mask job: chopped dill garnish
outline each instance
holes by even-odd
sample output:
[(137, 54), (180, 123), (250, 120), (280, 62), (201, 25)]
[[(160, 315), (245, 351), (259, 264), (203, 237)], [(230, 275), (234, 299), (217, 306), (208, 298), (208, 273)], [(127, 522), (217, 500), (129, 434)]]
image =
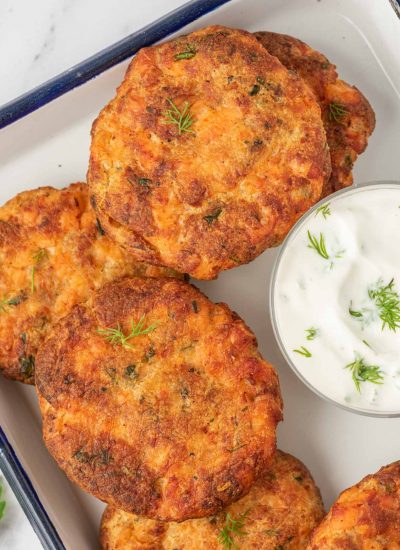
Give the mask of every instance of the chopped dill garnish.
[(203, 217), (204, 220), (210, 225), (219, 217), (222, 212), (222, 210), (223, 209), (219, 208), (216, 210), (211, 214), (204, 216)]
[(187, 44), (185, 48), (186, 49), (179, 53), (174, 55), (175, 62), (184, 59), (190, 59), (194, 57), (196, 55), (197, 51), (194, 45), (188, 44)]
[(39, 248), (36, 253), (32, 256), (34, 261), (37, 266), (43, 259), (48, 258), (48, 251), (45, 249), (43, 248)]
[(13, 306), (18, 306), (19, 304), (27, 299), (27, 297), (25, 293), (18, 294), (20, 295), (15, 296), (8, 300), (8, 305)]
[(31, 269), (31, 279), (30, 283), (31, 289), (31, 293), (35, 293), (35, 276), (36, 270), (39, 265), (43, 260), (48, 258), (48, 252), (45, 248), (41, 248), (37, 250), (37, 251), (32, 257), (34, 261), (34, 265)]
[(351, 302), (348, 310), (350, 315), (354, 317), (359, 318), (363, 317), (363, 313), (361, 311), (353, 310), (352, 307), (352, 302)]
[(96, 217), (96, 227), (99, 234), (101, 236), (105, 235), (105, 232), (101, 224), (100, 220)]
[(316, 214), (314, 215), (322, 214), (325, 220), (330, 214), (331, 216), (330, 206), (330, 202), (329, 202), (322, 205), (316, 210)]
[(308, 358), (313, 356), (312, 355), (311, 352), (306, 348), (303, 346), (302, 346), (298, 349), (293, 349), (293, 351), (303, 356)]
[(127, 342), (131, 339), (140, 335), (144, 335), (149, 333), (153, 331), (158, 325), (158, 323), (154, 323), (148, 327), (144, 328), (145, 319), (145, 315), (143, 315), (136, 324), (132, 320), (131, 326), (131, 330), (129, 334), (125, 335), (122, 330), (120, 324), (118, 323), (116, 328), (97, 329), (97, 332), (104, 337), (106, 341), (107, 341), (113, 345), (119, 344), (126, 349), (133, 349), (133, 347)]
[(225, 549), (229, 550), (234, 549), (238, 549), (238, 547), (234, 540), (235, 537), (240, 537), (248, 534), (243, 530), (245, 521), (249, 513), (249, 510), (246, 511), (237, 518), (239, 519), (234, 519), (228, 512), (226, 515), (226, 519), (224, 528), (219, 532), (218, 537), (218, 541)]
[(362, 340), (362, 341), (365, 345), (371, 349), (372, 349), (370, 345), (366, 340)]
[(4, 297), (0, 300), (0, 312), (5, 312), (6, 310), (6, 306), (9, 305), (9, 300), (6, 296), (2, 296)]
[(350, 155), (348, 153), (346, 156), (345, 154), (344, 160), (346, 167), (351, 168), (353, 167), (353, 161)]
[(133, 380), (138, 378), (138, 374), (136, 369), (136, 365), (132, 364), (126, 367), (124, 373), (125, 376)]
[(189, 128), (192, 126), (193, 122), (192, 114), (190, 112), (190, 106), (188, 102), (184, 102), (182, 110), (178, 108), (172, 99), (168, 98), (167, 101), (172, 107), (163, 113), (165, 117), (164, 122), (166, 124), (174, 124), (177, 126), (179, 135), (185, 132), (188, 133), (195, 133)]
[(360, 384), (367, 381), (376, 384), (383, 384), (382, 380), (384, 379), (383, 374), (379, 366), (373, 365), (366, 365), (362, 357), (356, 357), (356, 359), (351, 363), (343, 367), (350, 370), (352, 374), (352, 378), (356, 388), (359, 393), (361, 393), (361, 386)]
[(248, 446), (248, 444), (246, 443), (235, 446), (235, 447), (227, 449), (228, 452), (233, 453), (244, 447)]
[(396, 329), (400, 327), (400, 297), (397, 291), (393, 289), (394, 281), (393, 277), (390, 282), (385, 286), (382, 281), (379, 281), (374, 289), (369, 289), (368, 294), (369, 298), (374, 301), (379, 311), (379, 316), (382, 321), (382, 332), (388, 325), (389, 330), (396, 331)]
[(27, 296), (22, 290), (20, 294), (10, 298), (5, 297), (4, 295), (2, 299), (0, 299), (0, 312), (5, 312), (6, 310), (6, 306), (11, 306), (15, 307), (27, 299)]
[(31, 293), (34, 293), (35, 291), (35, 274), (36, 268), (34, 265), (31, 269), (31, 279), (30, 283), (31, 289)]
[(20, 357), (19, 358), (20, 371), (23, 377), (27, 379), (32, 377), (35, 367), (35, 357), (32, 355), (24, 355)]
[(138, 184), (142, 186), (147, 187), (152, 183), (152, 180), (148, 178), (138, 178)]
[(310, 341), (315, 339), (318, 333), (318, 331), (316, 328), (312, 327), (308, 329), (305, 329), (306, 335), (307, 333), (306, 339)]
[(254, 84), (249, 93), (250, 96), (254, 96), (258, 94), (260, 90), (260, 86), (258, 84)]
[(329, 105), (329, 121), (334, 122), (342, 124), (342, 120), (344, 116), (345, 116), (349, 113), (348, 112), (345, 107), (345, 106), (337, 102), (331, 102)]
[(308, 248), (314, 249), (321, 257), (327, 260), (329, 260), (330, 257), (326, 249), (325, 239), (323, 234), (321, 232), (320, 235), (319, 240), (308, 230), (307, 235), (308, 233), (308, 238), (310, 243), (308, 246)]

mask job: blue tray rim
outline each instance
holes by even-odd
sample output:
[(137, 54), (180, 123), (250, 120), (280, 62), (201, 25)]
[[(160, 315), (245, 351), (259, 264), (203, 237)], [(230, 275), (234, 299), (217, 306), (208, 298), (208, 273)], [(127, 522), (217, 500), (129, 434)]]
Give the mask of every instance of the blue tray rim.
[(43, 547), (48, 550), (66, 550), (60, 538), (27, 474), (0, 425), (0, 465), (1, 471), (11, 488), (31, 524)]
[(187, 25), (227, 3), (232, 0), (191, 0), (137, 31), (79, 63), (33, 89), (0, 107), (0, 129), (13, 123), (25, 116), (44, 106), (55, 99), (81, 85), (128, 58), (133, 56), (140, 49), (163, 39)]

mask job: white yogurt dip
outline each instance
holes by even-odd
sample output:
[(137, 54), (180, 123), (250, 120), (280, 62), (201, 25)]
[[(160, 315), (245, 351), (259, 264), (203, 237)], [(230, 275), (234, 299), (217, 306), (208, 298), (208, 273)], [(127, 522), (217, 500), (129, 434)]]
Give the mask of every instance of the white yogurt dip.
[(302, 379), (315, 390), (337, 403), (360, 412), (387, 415), (400, 413), (400, 184), (381, 183), (357, 188), (340, 193), (327, 200), (300, 220), (286, 241), (277, 264), (271, 290), (273, 321), (278, 340), (284, 353)]

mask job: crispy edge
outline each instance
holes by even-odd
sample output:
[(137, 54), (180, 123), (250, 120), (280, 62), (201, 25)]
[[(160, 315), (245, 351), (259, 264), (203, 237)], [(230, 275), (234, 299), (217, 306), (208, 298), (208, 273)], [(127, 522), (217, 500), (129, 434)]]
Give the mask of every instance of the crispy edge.
[[(338, 550), (350, 548), (368, 550), (394, 550), (400, 547), (400, 460), (381, 468), (378, 472), (368, 475), (355, 485), (343, 491), (334, 503), (326, 516), (313, 532), (311, 540), (307, 550)], [(377, 536), (384, 536), (387, 528), (393, 525), (393, 503), (396, 508), (394, 512), (396, 516), (398, 539), (394, 540), (378, 541)], [(373, 530), (370, 534), (365, 531), (365, 525)], [(386, 546), (393, 543), (399, 546)]]

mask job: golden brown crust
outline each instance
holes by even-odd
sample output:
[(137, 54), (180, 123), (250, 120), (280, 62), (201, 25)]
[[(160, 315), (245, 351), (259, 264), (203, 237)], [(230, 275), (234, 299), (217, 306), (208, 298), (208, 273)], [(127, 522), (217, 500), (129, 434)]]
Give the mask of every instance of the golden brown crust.
[[(368, 139), (375, 127), (375, 115), (368, 101), (358, 89), (338, 79), (336, 68), (325, 56), (298, 39), (287, 35), (269, 32), (259, 32), (254, 34), (270, 54), (275, 56), (289, 69), (294, 71), (308, 84), (320, 103), (331, 157), (332, 175), (325, 180), (322, 196), (326, 196), (335, 191), (353, 184), (352, 169), (357, 156), (363, 152), (367, 146)], [(331, 106), (336, 104), (341, 107), (345, 114), (340, 116), (336, 115)]]
[(270, 54), (278, 58), (284, 66), (298, 74), (309, 86), (315, 94), (319, 101), (323, 101), (325, 96), (325, 89), (327, 85), (336, 81), (338, 77), (336, 70), (336, 66), (329, 61), (324, 55), (297, 38), (283, 34), (271, 32), (255, 32), (255, 36)]
[[(375, 127), (375, 115), (367, 99), (356, 87), (339, 80), (326, 86), (325, 93), (325, 99), (321, 106), (331, 157), (332, 171), (328, 184), (324, 186), (323, 197), (344, 187), (350, 186), (353, 182), (352, 169), (357, 157), (367, 148), (368, 140)], [(344, 109), (346, 113), (339, 121), (335, 120), (331, 112), (331, 105), (339, 104)]]
[(380, 469), (377, 473), (367, 476), (356, 485), (342, 492), (326, 517), (314, 532), (308, 550), (399, 550), (400, 546), (400, 460)]
[(244, 520), (243, 530), (246, 534), (242, 536), (234, 536), (233, 541), (242, 550), (258, 549), (263, 550), (304, 550), (308, 544), (311, 532), (323, 517), (324, 511), (320, 493), (306, 467), (291, 455), (277, 451), (270, 468), (255, 484), (247, 495), (218, 514), (210, 518), (190, 520), (180, 523), (163, 523), (147, 519), (108, 507), (103, 514), (100, 532), (100, 539), (103, 550), (220, 550), (227, 547), (218, 542), (219, 535), (226, 525), (227, 514), (236, 519), (247, 513)]
[[(88, 179), (98, 213), (106, 230), (116, 241), (125, 246), (139, 259), (176, 268), (200, 279), (214, 278), (221, 271), (250, 261), (268, 247), (279, 244), (297, 219), (320, 198), (323, 181), (330, 162), (318, 104), (303, 80), (288, 72), (279, 61), (265, 50), (251, 34), (223, 27), (210, 27), (160, 45), (141, 50), (132, 62), (114, 100), (105, 107), (93, 125), (91, 152)], [(171, 108), (170, 98), (180, 110), (188, 103), (193, 120), (188, 132), (179, 134), (177, 125), (165, 123), (166, 111)], [(192, 48), (192, 58), (176, 61), (174, 56)]]
[(127, 276), (173, 276), (173, 271), (138, 263), (105, 236), (88, 202), (88, 189), (86, 184), (78, 183), (61, 190), (45, 187), (20, 193), (0, 208), (0, 368), (6, 377), (32, 384), (34, 379), (34, 364), (37, 351), (54, 321), (66, 314), (74, 304), (87, 299), (89, 292), (118, 277)]
[[(239, 317), (223, 304), (215, 305), (193, 286), (173, 279), (141, 279), (137, 278), (107, 285), (95, 294), (87, 305), (76, 306), (54, 329), (38, 356), (36, 382), (42, 401), (45, 441), (50, 451), (68, 476), (89, 492), (118, 508), (163, 520), (179, 520), (210, 515), (245, 494), (266, 465), (275, 448), (275, 427), (281, 416), (281, 400), (277, 375), (274, 370), (258, 353), (254, 336)], [(145, 328), (157, 323), (153, 330), (128, 342), (130, 349), (108, 343), (98, 329), (120, 326), (125, 335), (129, 332), (132, 321), (137, 322), (143, 315)]]

